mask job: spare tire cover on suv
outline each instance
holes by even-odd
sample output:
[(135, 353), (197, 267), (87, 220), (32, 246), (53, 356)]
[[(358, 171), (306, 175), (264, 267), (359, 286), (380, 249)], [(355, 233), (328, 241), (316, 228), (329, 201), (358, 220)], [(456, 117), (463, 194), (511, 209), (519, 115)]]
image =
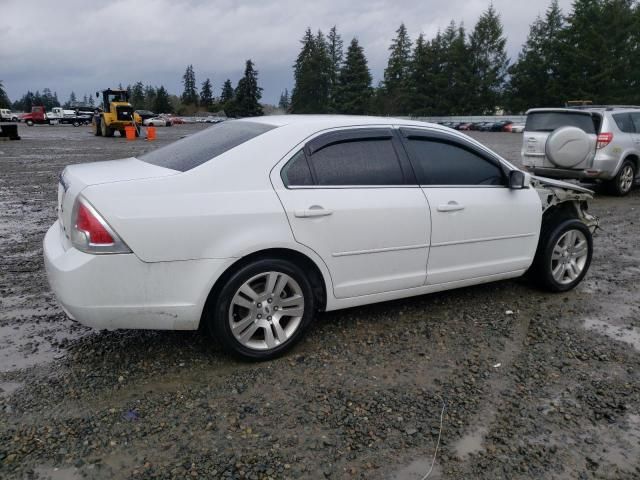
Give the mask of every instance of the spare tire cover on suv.
[(592, 142), (588, 134), (578, 127), (566, 126), (554, 130), (548, 137), (545, 146), (545, 153), (548, 159), (556, 166), (566, 168), (570, 168), (575, 166), (588, 159), (592, 152)]

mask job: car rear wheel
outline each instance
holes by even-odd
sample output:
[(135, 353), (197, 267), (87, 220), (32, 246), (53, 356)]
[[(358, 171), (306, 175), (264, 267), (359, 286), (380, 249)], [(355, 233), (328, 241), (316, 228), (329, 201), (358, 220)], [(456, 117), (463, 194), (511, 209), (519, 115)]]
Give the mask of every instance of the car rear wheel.
[(588, 227), (578, 219), (565, 219), (542, 232), (537, 252), (532, 267), (532, 278), (544, 288), (554, 292), (563, 292), (573, 289), (585, 276), (590, 266), (593, 250), (592, 234)]
[(626, 196), (631, 190), (634, 183), (636, 172), (633, 162), (629, 160), (625, 160), (622, 165), (617, 175), (607, 183), (608, 190), (613, 194), (619, 196)]
[(266, 360), (277, 357), (285, 352), (301, 339), (312, 319), (315, 311), (315, 301), (311, 283), (302, 269), (293, 263), (278, 259), (266, 259), (256, 261), (241, 268), (230, 277), (219, 293), (213, 310), (206, 316), (210, 333), (219, 340), (226, 351), (248, 360)]

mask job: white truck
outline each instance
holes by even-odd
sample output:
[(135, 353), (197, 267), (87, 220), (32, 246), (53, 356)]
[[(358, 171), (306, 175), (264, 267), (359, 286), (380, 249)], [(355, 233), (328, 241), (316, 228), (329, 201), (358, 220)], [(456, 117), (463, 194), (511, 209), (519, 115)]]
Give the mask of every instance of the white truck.
[(18, 122), (19, 118), (18, 114), (12, 112), (11, 110), (7, 109), (0, 109), (0, 121), (7, 122)]
[(74, 126), (78, 126), (90, 123), (92, 117), (91, 113), (78, 110), (63, 109), (62, 107), (53, 107), (50, 112), (45, 113), (50, 124), (73, 124)]

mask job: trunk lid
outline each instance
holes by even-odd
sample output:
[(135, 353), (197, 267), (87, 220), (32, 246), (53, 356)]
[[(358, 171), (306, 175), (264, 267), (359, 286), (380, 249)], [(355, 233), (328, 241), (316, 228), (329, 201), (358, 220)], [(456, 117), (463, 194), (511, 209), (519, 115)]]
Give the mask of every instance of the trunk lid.
[(134, 158), (127, 159), (88, 163), (67, 166), (61, 174), (58, 189), (58, 219), (61, 225), (62, 243), (65, 249), (71, 248), (70, 233), (73, 221), (72, 215), (75, 202), (79, 194), (87, 187), (91, 185), (164, 177), (179, 174), (178, 171), (150, 164)]

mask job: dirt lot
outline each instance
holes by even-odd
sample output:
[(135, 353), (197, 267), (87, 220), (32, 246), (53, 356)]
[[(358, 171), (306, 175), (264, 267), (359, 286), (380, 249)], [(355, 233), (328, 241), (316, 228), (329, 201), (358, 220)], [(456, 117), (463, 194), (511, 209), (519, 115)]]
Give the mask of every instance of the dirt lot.
[[(284, 358), (264, 364), (239, 363), (222, 354), (216, 344), (197, 333), (124, 331), (120, 332), (93, 331), (67, 320), (46, 284), (40, 241), (55, 217), (57, 176), (66, 164), (126, 157), (164, 144), (201, 127), (184, 125), (159, 130), (156, 143), (92, 137), (85, 127), (46, 126), (21, 129), (22, 142), (0, 142), (0, 478), (106, 479), (133, 478), (314, 478), (419, 479), (429, 470), (438, 438), (442, 408), (445, 403), (439, 452), (430, 479), (487, 478), (628, 479), (640, 477), (640, 188), (624, 199), (598, 195), (590, 210), (602, 218), (591, 269), (583, 284), (568, 294), (548, 295), (521, 281), (510, 281), (325, 314), (315, 323), (305, 341)], [(480, 132), (473, 135), (508, 158), (518, 159), (521, 135)]]

